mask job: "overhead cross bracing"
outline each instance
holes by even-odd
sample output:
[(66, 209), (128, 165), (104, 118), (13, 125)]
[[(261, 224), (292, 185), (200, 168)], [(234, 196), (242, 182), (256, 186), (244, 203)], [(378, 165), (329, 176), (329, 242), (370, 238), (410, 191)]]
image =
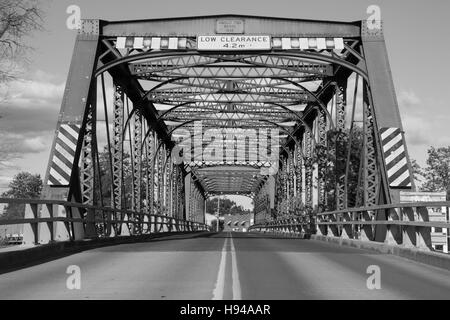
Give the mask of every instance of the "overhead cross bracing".
[(228, 165), (193, 168), (193, 172), (200, 182), (211, 195), (218, 194), (238, 194), (252, 196), (254, 195), (255, 190), (267, 177), (261, 175), (258, 168), (250, 168), (246, 166), (241, 166), (234, 164), (232, 165)]
[[(185, 39), (127, 38), (118, 37), (103, 40), (112, 51), (120, 52), (121, 57), (127, 64), (131, 75), (145, 88), (143, 97), (154, 105), (157, 111), (156, 118), (166, 126), (174, 142), (181, 139), (175, 139), (178, 129), (191, 130), (191, 139), (204, 139), (207, 130), (228, 130), (232, 129), (281, 132), (276, 137), (277, 153), (301, 130), (312, 133), (311, 127), (306, 128), (305, 116), (318, 107), (318, 91), (324, 87), (324, 80), (334, 76), (337, 66), (332, 63), (332, 59), (345, 59), (350, 54), (346, 47), (355, 45), (354, 39), (335, 38), (321, 45), (321, 39), (290, 39), (280, 38), (283, 50), (287, 42), (293, 48), (310, 49), (328, 58), (322, 61), (310, 57), (296, 56), (295, 52), (281, 51), (249, 53), (215, 53), (195, 51), (195, 39), (189, 38)], [(187, 158), (186, 165), (194, 167), (231, 164), (252, 167), (265, 167), (275, 160), (267, 158), (261, 159), (261, 148), (253, 147), (261, 142), (257, 139), (246, 137), (240, 142), (238, 136), (228, 137), (222, 131), (223, 140), (218, 148), (227, 149), (235, 155), (232, 162), (223, 154), (224, 159), (218, 159), (218, 153)], [(242, 183), (235, 184), (231, 187), (221, 189), (234, 193), (249, 193)], [(218, 191), (205, 183), (205, 178), (199, 180), (206, 193), (211, 194)], [(201, 133), (194, 136), (195, 126), (201, 123)], [(213, 140), (208, 140), (200, 145), (203, 151)], [(175, 48), (175, 42), (178, 50), (181, 44), (186, 51), (169, 51)], [(278, 48), (277, 38), (273, 38), (273, 47)], [(241, 144), (240, 150), (231, 144)], [(230, 183), (236, 180), (224, 179)], [(191, 171), (195, 176), (199, 171)], [(256, 193), (257, 189), (250, 191)]]

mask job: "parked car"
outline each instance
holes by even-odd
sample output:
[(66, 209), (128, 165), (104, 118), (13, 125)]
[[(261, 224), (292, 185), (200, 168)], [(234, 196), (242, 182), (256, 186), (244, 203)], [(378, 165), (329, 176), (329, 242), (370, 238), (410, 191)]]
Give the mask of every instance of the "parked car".
[(23, 243), (23, 235), (21, 234), (14, 234), (7, 238), (6, 244), (7, 243), (9, 245), (19, 245)]

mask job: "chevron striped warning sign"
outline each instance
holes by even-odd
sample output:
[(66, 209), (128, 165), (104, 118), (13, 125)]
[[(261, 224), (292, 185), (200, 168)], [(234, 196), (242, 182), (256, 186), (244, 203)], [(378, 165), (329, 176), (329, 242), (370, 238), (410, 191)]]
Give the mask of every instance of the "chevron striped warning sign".
[(61, 124), (56, 139), (56, 143), (49, 174), (48, 185), (69, 185), (78, 138), (80, 129), (80, 125), (74, 124)]
[(400, 128), (381, 128), (380, 130), (381, 140), (386, 168), (390, 187), (396, 187), (409, 188), (412, 186), (411, 179), (406, 156), (405, 144)]

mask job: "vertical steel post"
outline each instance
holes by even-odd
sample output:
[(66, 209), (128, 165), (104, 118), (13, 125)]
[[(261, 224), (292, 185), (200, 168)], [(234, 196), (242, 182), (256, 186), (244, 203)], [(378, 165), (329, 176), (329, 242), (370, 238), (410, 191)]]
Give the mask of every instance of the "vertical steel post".
[(326, 152), (327, 142), (326, 119), (326, 115), (324, 110), (320, 110), (317, 115), (318, 139), (318, 143), (316, 147), (316, 150), (318, 158), (318, 196), (319, 212), (323, 211), (326, 207), (327, 201), (326, 185), (327, 161)]
[[(132, 159), (133, 163), (133, 192), (132, 190), (133, 197), (132, 206), (132, 210), (138, 213), (141, 213), (141, 202), (142, 170), (142, 117), (140, 109), (136, 109), (134, 114), (133, 147)], [(142, 232), (142, 221), (143, 217), (139, 214), (134, 217), (134, 219), (137, 223), (134, 224), (134, 230), (136, 234)]]
[[(122, 209), (123, 199), (123, 137), (122, 133), (124, 124), (124, 93), (122, 87), (114, 82), (113, 121), (112, 161), (113, 165), (112, 180), (112, 186), (111, 186), (113, 195), (112, 199), (113, 203), (112, 206), (116, 209)], [(115, 223), (115, 229), (116, 235), (121, 233), (121, 223)], [(114, 220), (122, 220), (123, 216), (120, 214), (116, 214)]]

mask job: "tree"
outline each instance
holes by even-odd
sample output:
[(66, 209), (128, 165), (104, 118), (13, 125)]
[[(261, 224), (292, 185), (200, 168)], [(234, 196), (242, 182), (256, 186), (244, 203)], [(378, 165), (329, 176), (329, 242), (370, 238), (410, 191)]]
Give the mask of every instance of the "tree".
[(422, 169), (415, 159), (412, 159), (411, 157), (411, 165), (412, 169), (413, 177), (415, 181), (421, 181), (421, 177), (423, 177), (423, 173), (424, 174)]
[[(6, 198), (21, 199), (34, 199), (39, 198), (42, 191), (43, 185), (42, 179), (39, 174), (34, 175), (28, 172), (19, 172), (13, 179), (9, 185), (9, 189), (1, 195)], [(5, 214), (1, 218), (11, 219), (24, 217), (25, 208), (25, 204), (11, 204), (6, 207)]]
[[(320, 158), (327, 164), (321, 168), (321, 174), (324, 178), (327, 201), (327, 205), (324, 209), (327, 211), (332, 211), (336, 209), (336, 187), (337, 183), (343, 184), (348, 164), (347, 195), (348, 203), (349, 207), (355, 206), (358, 190), (358, 183), (362, 149), (363, 145), (363, 128), (355, 126), (352, 131), (351, 136), (349, 129), (341, 130), (330, 130), (327, 134), (327, 146), (316, 146), (315, 162), (319, 162)], [(348, 154), (350, 146), (350, 158), (348, 163)], [(350, 136), (351, 138), (351, 146), (350, 143)]]
[(437, 192), (440, 191), (447, 191), (447, 200), (450, 200), (450, 146), (446, 147), (436, 148), (432, 146), (427, 152), (428, 153), (428, 157), (426, 162), (427, 166), (423, 171), (423, 175), (425, 179), (425, 182), (421, 188), (425, 191)]
[[(221, 198), (220, 201), (219, 208), (220, 206), (219, 211), (221, 215), (226, 214), (243, 214), (251, 212), (250, 210), (245, 210), (242, 206), (238, 206), (235, 201), (231, 200), (227, 198)], [(218, 198), (214, 198), (210, 199), (207, 199), (206, 204), (206, 212), (210, 213), (211, 214), (215, 214), (217, 211), (217, 204)]]
[(34, 31), (38, 30), (42, 30), (43, 26), (42, 11), (37, 0), (0, 0), (0, 83), (4, 83), (16, 78), (20, 62), (26, 61), (25, 54), (30, 47), (24, 43), (24, 37)]
[[(103, 206), (107, 207), (111, 207), (112, 183), (112, 179), (110, 157), (107, 146), (104, 146), (103, 152), (99, 152), (99, 160), (101, 183), (101, 189), (97, 174), (95, 177), (95, 182), (96, 186), (95, 188), (94, 205), (102, 205), (99, 200), (103, 198)], [(131, 158), (129, 153), (125, 152), (122, 159), (123, 167), (123, 189), (130, 191), (124, 193), (124, 197), (123, 208), (130, 208), (131, 200), (132, 181)], [(141, 189), (141, 195), (142, 199), (145, 199), (145, 188), (143, 183)], [(143, 173), (146, 169), (146, 163), (143, 163)]]
[[(212, 220), (211, 223), (211, 229), (214, 231), (218, 230), (217, 229), (217, 220)], [(223, 231), (224, 229), (224, 222), (223, 220), (219, 220), (219, 231)]]

